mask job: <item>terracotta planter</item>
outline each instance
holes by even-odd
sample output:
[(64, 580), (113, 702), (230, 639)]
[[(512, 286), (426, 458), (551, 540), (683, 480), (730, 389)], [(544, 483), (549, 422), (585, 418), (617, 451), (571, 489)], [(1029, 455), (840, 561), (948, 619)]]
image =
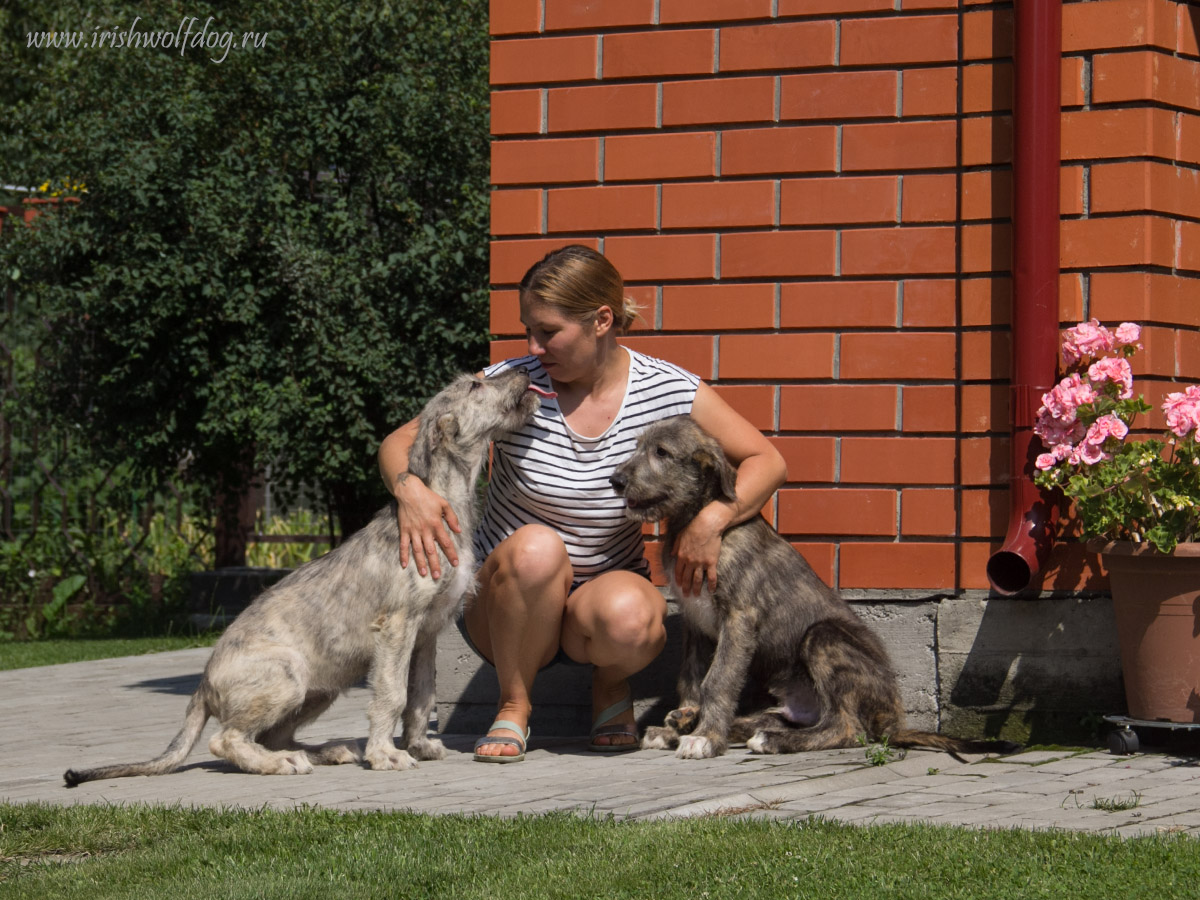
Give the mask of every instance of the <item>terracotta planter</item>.
[(1110, 579), (1129, 717), (1133, 718), (1200, 724), (1200, 543), (1180, 544), (1173, 554), (1165, 555), (1144, 544), (1113, 542), (1100, 548)]

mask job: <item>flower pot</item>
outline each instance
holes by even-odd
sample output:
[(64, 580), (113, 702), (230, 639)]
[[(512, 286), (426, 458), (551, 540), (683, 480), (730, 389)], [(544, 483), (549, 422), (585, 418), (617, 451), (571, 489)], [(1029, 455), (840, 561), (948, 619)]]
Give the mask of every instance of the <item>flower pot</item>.
[(1100, 547), (1110, 580), (1128, 711), (1131, 718), (1200, 724), (1200, 543), (1181, 543), (1172, 554), (1161, 554), (1145, 543), (1115, 542)]

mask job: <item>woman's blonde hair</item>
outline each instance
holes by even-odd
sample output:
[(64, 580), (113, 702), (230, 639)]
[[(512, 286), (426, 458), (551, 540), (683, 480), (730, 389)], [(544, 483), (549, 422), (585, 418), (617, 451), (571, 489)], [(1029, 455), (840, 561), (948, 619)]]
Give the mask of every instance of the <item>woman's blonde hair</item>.
[(586, 321), (594, 317), (601, 307), (608, 306), (613, 313), (617, 333), (627, 333), (639, 315), (638, 303), (625, 295), (623, 279), (617, 269), (600, 253), (582, 245), (569, 245), (548, 254), (526, 272), (520, 284), (521, 293), (558, 310), (565, 316), (576, 321)]

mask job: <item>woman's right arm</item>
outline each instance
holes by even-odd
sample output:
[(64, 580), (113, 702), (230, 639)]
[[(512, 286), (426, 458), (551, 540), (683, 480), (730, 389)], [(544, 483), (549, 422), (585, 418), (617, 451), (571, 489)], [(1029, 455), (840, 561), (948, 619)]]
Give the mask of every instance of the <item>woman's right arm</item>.
[(398, 503), (397, 515), (400, 537), (400, 559), (402, 567), (407, 567), (411, 555), (421, 576), (431, 574), (436, 581), (441, 575), (437, 545), (441, 547), (451, 565), (457, 566), (458, 558), (456, 548), (446, 528), (461, 534), (461, 527), (453, 510), (447, 501), (429, 488), (416, 476), (408, 472), (408, 459), (419, 425), (419, 419), (413, 419), (387, 436), (381, 444), (378, 454), (379, 469), (385, 485)]

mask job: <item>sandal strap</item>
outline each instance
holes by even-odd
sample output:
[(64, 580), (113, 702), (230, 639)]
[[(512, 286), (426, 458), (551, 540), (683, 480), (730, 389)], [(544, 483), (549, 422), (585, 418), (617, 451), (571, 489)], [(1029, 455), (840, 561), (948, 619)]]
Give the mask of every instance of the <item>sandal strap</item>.
[[(502, 744), (516, 747), (524, 752), (531, 732), (528, 726), (524, 730), (524, 739), (513, 738), (504, 736), (493, 736), (485, 735), (475, 742), (474, 749), (478, 750), (480, 746), (487, 744)], [(499, 729), (509, 730), (519, 735), (523, 732), (519, 725), (511, 721), (498, 719), (492, 723), (488, 730), (488, 732)]]
[(627, 695), (626, 697), (603, 710), (596, 718), (592, 727), (592, 734), (598, 733), (596, 731), (618, 715), (632, 708), (632, 697)]
[(613, 723), (615, 724), (597, 726), (592, 730), (591, 735), (594, 738), (598, 736), (628, 736), (636, 739), (639, 736), (635, 725), (626, 723)]

